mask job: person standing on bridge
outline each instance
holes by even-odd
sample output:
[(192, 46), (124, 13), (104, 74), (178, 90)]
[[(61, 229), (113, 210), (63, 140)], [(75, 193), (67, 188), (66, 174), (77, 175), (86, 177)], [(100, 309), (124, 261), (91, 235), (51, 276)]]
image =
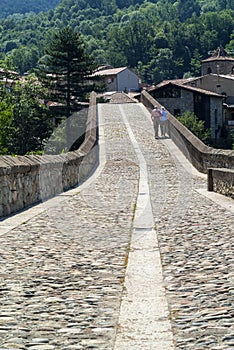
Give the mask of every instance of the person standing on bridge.
[(168, 124), (167, 112), (163, 106), (161, 110), (160, 124), (161, 136), (164, 137), (167, 132), (167, 122)]
[(159, 110), (157, 106), (156, 105), (152, 111), (151, 116), (151, 118), (153, 122), (154, 129), (155, 135), (155, 139), (158, 139), (158, 131), (160, 123), (160, 119), (162, 115), (161, 111)]

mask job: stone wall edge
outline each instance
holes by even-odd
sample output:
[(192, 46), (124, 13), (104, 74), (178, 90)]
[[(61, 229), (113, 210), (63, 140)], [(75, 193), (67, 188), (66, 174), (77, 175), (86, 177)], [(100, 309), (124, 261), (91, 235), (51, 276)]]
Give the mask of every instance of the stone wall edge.
[(76, 186), (86, 178), (95, 166), (97, 162), (97, 152), (93, 149), (97, 142), (96, 93), (92, 92), (90, 95), (88, 116), (87, 120), (85, 138), (84, 142), (78, 150), (58, 155), (30, 155), (13, 157), (8, 155), (0, 157), (0, 217), (4, 217), (18, 211), (30, 206), (38, 202), (45, 200), (71, 188)]

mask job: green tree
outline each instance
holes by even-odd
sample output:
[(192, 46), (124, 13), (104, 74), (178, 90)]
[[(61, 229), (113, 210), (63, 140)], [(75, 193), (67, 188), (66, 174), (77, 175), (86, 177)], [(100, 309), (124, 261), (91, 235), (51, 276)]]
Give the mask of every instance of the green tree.
[(198, 119), (196, 115), (193, 112), (187, 111), (181, 116), (178, 116), (177, 119), (187, 128), (196, 136), (202, 141), (207, 144), (209, 141), (211, 136), (210, 131), (210, 130), (205, 129), (204, 125), (204, 121)]
[(12, 133), (12, 126), (11, 126), (13, 118), (13, 107), (6, 102), (8, 101), (0, 101), (0, 155), (2, 155), (7, 154), (8, 150), (8, 147)]
[[(30, 4), (25, 0), (2, 0), (0, 6), (0, 17), (5, 17), (9, 13), (17, 9), (17, 13), (0, 20), (0, 59), (4, 59), (6, 54), (12, 54), (14, 61), (20, 71), (31, 70), (35, 65), (35, 60), (26, 50), (22, 51), (22, 46), (30, 50), (35, 46), (38, 52), (37, 57), (43, 57), (45, 44), (49, 42), (47, 34), (59, 29), (67, 25), (84, 35), (89, 54), (93, 54), (98, 64), (111, 64), (115, 66), (122, 66), (127, 65), (135, 69), (140, 61), (147, 70), (160, 49), (170, 49), (175, 63), (172, 70), (170, 66), (170, 79), (183, 76), (186, 71), (192, 74), (197, 70), (194, 54), (196, 49), (203, 59), (207, 58), (209, 52), (221, 44), (229, 50), (233, 50), (234, 8), (234, 0), (116, 0), (59, 0), (56, 8), (50, 11), (37, 13), (36, 7), (46, 9), (53, 6), (51, 1), (49, 5), (47, 0), (30, 0)], [(23, 14), (25, 10), (34, 12)], [(13, 53), (14, 49), (21, 49)], [(95, 39), (96, 44), (92, 45)]]
[(231, 33), (230, 40), (230, 41), (226, 47), (227, 51), (229, 51), (233, 53), (234, 51), (234, 30), (232, 35)]
[(193, 16), (199, 16), (201, 8), (198, 0), (177, 0), (176, 3), (177, 8), (178, 10), (179, 18), (181, 21), (182, 22), (189, 18)]
[(202, 12), (213, 12), (222, 10), (227, 9), (234, 9), (234, 0), (208, 0), (210, 1), (204, 0), (200, 0)]
[(168, 48), (162, 48), (157, 51), (154, 56), (146, 66), (145, 64), (142, 68), (141, 75), (145, 81), (156, 84), (163, 80), (169, 79), (171, 78), (173, 74), (173, 70), (175, 69), (175, 64), (176, 64), (173, 59), (173, 52)]
[(39, 78), (44, 85), (50, 89), (54, 101), (65, 103), (66, 107), (66, 114), (67, 118), (71, 115), (71, 111), (73, 102), (79, 100), (83, 100), (87, 97), (87, 93), (91, 91), (93, 87), (90, 83), (90, 76), (94, 69), (94, 62), (92, 57), (85, 52), (85, 44), (80, 33), (73, 31), (70, 27), (66, 27), (61, 30), (54, 33), (46, 49), (46, 54), (39, 62), (37, 74)]
[(26, 72), (32, 70), (32, 69), (36, 64), (39, 58), (39, 54), (37, 48), (35, 47), (30, 48), (25, 46), (21, 46), (18, 48), (14, 49), (7, 55), (9, 59), (12, 63), (15, 68), (22, 75)]
[(17, 154), (22, 155), (32, 151), (39, 151), (43, 150), (44, 144), (52, 132), (53, 122), (52, 118), (48, 110), (41, 101), (40, 98), (44, 98), (44, 92), (41, 85), (38, 82), (33, 76), (29, 76), (27, 80), (22, 83), (15, 86), (8, 95), (8, 105), (10, 105), (10, 111), (7, 113), (13, 112), (9, 116), (8, 121), (4, 118), (6, 127), (8, 128), (8, 136), (3, 140), (2, 147), (6, 149), (8, 154)]
[[(144, 19), (135, 17), (132, 20), (122, 23), (118, 26), (112, 27), (108, 33), (108, 51), (111, 63), (114, 65), (124, 65), (126, 62), (129, 67), (136, 67), (139, 61), (147, 63), (150, 57), (150, 52), (153, 42), (155, 32), (153, 26)], [(124, 63), (116, 62), (116, 58)]]
[(200, 55), (198, 49), (195, 49), (194, 54), (193, 52), (193, 57), (191, 59), (191, 71), (194, 77), (195, 76), (199, 76), (201, 73), (201, 67), (202, 55)]
[(120, 66), (124, 66), (128, 64), (127, 58), (124, 53), (123, 51), (123, 47), (124, 43), (122, 29), (118, 26), (114, 26), (112, 27), (111, 27), (107, 35), (108, 46), (107, 49), (107, 56), (109, 60), (110, 63), (115, 67)]
[(41, 11), (45, 11), (56, 6), (58, 2), (58, 0), (49, 0), (51, 1), (43, 0), (1, 0), (0, 7), (0, 17), (2, 17), (15, 13), (26, 13), (32, 11), (37, 12)]

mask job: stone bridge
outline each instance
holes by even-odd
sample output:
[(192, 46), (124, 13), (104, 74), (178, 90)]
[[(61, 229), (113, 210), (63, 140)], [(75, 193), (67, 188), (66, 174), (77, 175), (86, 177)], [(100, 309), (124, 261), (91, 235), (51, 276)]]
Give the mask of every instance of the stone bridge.
[[(214, 192), (207, 191), (207, 175), (196, 170), (193, 165), (198, 157), (191, 151), (191, 163), (180, 150), (187, 148), (185, 139), (180, 138), (179, 149), (173, 140), (176, 133), (171, 122), (170, 137), (154, 139), (149, 110), (141, 103), (111, 103), (98, 105), (99, 135), (99, 145), (92, 148), (92, 154), (97, 154), (99, 161), (95, 170), (89, 178), (78, 186), (50, 199), (45, 198), (41, 203), (16, 214), (2, 219), (0, 230), (0, 349), (60, 350), (96, 349), (105, 350), (178, 350), (234, 349), (234, 286), (233, 237), (234, 227), (233, 216), (234, 210), (233, 199)], [(64, 183), (64, 172), (74, 173), (64, 169), (58, 173)], [(93, 156), (86, 162), (92, 163)], [(88, 138), (83, 150), (88, 146)], [(75, 161), (71, 154), (73, 166)], [(92, 139), (92, 126), (90, 133)]]

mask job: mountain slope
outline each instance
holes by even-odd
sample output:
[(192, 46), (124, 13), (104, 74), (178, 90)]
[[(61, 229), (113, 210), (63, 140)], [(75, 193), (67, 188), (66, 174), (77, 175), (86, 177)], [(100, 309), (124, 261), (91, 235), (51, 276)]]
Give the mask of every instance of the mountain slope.
[(59, 0), (1, 0), (0, 3), (0, 18), (4, 18), (11, 14), (18, 13), (25, 14), (23, 13), (33, 12), (37, 13), (41, 11), (46, 11), (53, 8), (58, 4)]
[[(127, 66), (137, 71), (144, 81), (151, 83), (156, 83), (163, 80), (183, 77), (185, 73), (189, 76), (196, 76), (200, 74), (200, 63), (202, 59), (206, 58), (209, 52), (216, 49), (220, 44), (232, 54), (234, 47), (234, 0), (222, 1), (214, 0), (87, 0), (60, 0), (54, 10), (44, 11), (37, 14), (33, 13), (10, 16), (0, 21), (0, 59), (10, 69), (19, 71), (21, 74), (27, 71), (32, 71), (40, 57), (44, 55), (44, 50), (50, 41), (53, 32), (67, 26), (81, 33), (85, 40), (86, 48), (95, 58), (97, 65)], [(2, 7), (2, 1), (17, 4), (20, 0), (1, 0)], [(48, 6), (48, 0), (37, 0), (38, 5), (44, 3)], [(35, 0), (30, 0), (31, 2), (35, 4)]]

